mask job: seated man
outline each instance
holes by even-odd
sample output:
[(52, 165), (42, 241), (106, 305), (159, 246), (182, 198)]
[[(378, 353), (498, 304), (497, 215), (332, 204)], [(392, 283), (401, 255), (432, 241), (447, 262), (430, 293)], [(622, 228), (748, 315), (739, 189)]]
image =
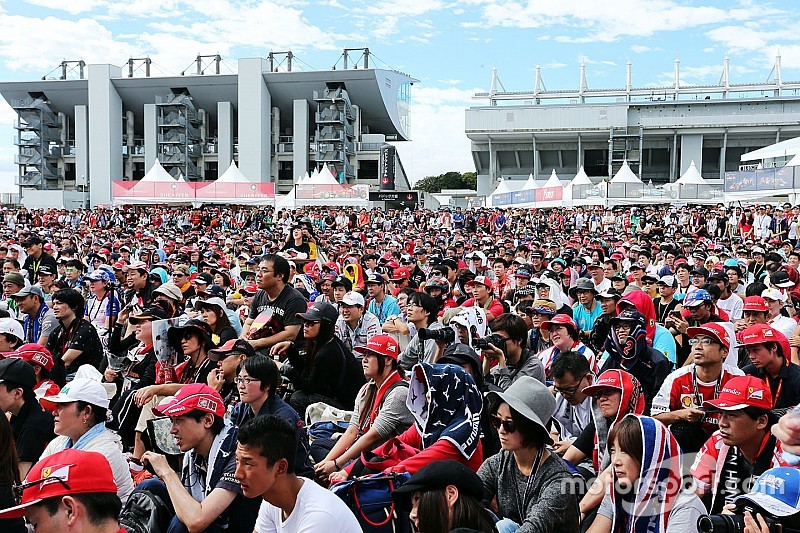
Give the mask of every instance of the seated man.
[(54, 314), (60, 322), (48, 339), (46, 346), (54, 358), (55, 364), (51, 377), (59, 386), (63, 386), (75, 373), (81, 365), (88, 364), (98, 368), (101, 362), (103, 354), (103, 348), (96, 330), (89, 321), (84, 319), (84, 311), (85, 301), (81, 293), (74, 289), (61, 289), (53, 294), (52, 302)]
[(593, 384), (595, 377), (591, 371), (587, 360), (579, 353), (570, 351), (562, 352), (553, 364), (552, 372), (556, 394), (556, 409), (552, 419), (557, 423), (557, 437), (553, 436), (556, 447), (556, 452), (563, 455), (569, 447), (591, 421), (591, 397), (583, 392), (584, 388)]
[(268, 533), (280, 531), (285, 533), (323, 531), (331, 533), (360, 533), (362, 530), (352, 511), (334, 494), (310, 480), (296, 476), (294, 466), (296, 451), (294, 431), (285, 420), (273, 415), (257, 417), (245, 423), (239, 431), (235, 457), (231, 456), (237, 465), (234, 476), (245, 497), (261, 500), (256, 526), (245, 530), (260, 533)]
[[(545, 378), (543, 364), (540, 359), (526, 348), (527, 328), (523, 319), (515, 314), (503, 313), (491, 322), (490, 327), (493, 334), (489, 339), (496, 338), (504, 339), (499, 346), (490, 343), (488, 347), (482, 350), (483, 360), (483, 372), (486, 379), (504, 391), (518, 379), (523, 376), (533, 377), (544, 384)], [(497, 364), (492, 368), (493, 361)]]
[(669, 374), (662, 385), (652, 404), (652, 416), (669, 427), (685, 452), (696, 452), (703, 444), (718, 428), (718, 415), (701, 411), (702, 406), (705, 401), (717, 399), (722, 388), (734, 377), (744, 375), (740, 369), (724, 363), (732, 341), (731, 336), (727, 329), (718, 323), (710, 322), (701, 326), (688, 328), (689, 342), (692, 347), (689, 357), (690, 363)]
[(242, 489), (234, 474), (236, 467), (235, 451), (237, 428), (225, 423), (225, 407), (220, 394), (207, 385), (196, 383), (183, 386), (174, 397), (153, 409), (158, 415), (170, 417), (172, 424), (171, 432), (184, 455), (182, 469), (180, 475), (173, 471), (165, 456), (152, 452), (146, 452), (142, 457), (142, 462), (151, 466), (159, 478), (148, 479), (139, 484), (137, 490), (147, 490), (158, 496), (169, 505), (174, 515), (168, 531), (209, 531), (213, 532), (232, 531), (252, 531), (257, 511), (258, 500), (242, 497)]
[(704, 407), (711, 411), (719, 411), (719, 430), (710, 437), (700, 450), (691, 469), (698, 495), (703, 501), (710, 514), (719, 514), (725, 504), (747, 491), (753, 476), (758, 476), (771, 467), (787, 466), (782, 458), (781, 445), (770, 432), (775, 419), (771, 412), (772, 399), (769, 387), (761, 380), (752, 376), (738, 376), (729, 381), (716, 399), (704, 402)]
[(381, 333), (381, 325), (377, 317), (365, 309), (364, 297), (356, 292), (347, 292), (339, 304), (340, 315), (337, 320), (335, 326), (336, 335), (348, 349), (355, 352), (367, 345), (370, 338)]
[(743, 368), (743, 373), (758, 377), (767, 383), (772, 393), (774, 414), (779, 417), (800, 403), (800, 366), (792, 362), (788, 339), (777, 330), (765, 324), (758, 324), (745, 329), (741, 334), (741, 344), (747, 352), (751, 363)]
[(33, 389), (36, 385), (36, 376), (33, 367), (20, 358), (8, 358), (0, 361), (0, 410), (11, 415), (10, 422), (19, 462), (20, 478), (24, 478), (33, 464), (38, 460), (49, 441), (54, 438), (54, 419), (51, 413), (44, 410), (37, 400)]
[(111, 468), (104, 456), (96, 452), (71, 449), (65, 449), (42, 459), (35, 464), (21, 485), (23, 489), (17, 506), (0, 511), (0, 522), (8, 529), (10, 519), (25, 517), (35, 531), (64, 531), (86, 533), (103, 533), (125, 531), (119, 527), (118, 518), (121, 506)]

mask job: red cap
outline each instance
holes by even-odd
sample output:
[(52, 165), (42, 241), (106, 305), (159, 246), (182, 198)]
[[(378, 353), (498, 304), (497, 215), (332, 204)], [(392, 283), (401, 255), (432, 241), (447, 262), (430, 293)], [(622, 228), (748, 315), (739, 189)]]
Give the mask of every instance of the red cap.
[(739, 337), (739, 345), (744, 346), (760, 344), (771, 342), (776, 343), (781, 346), (782, 356), (788, 359), (791, 353), (790, 345), (787, 337), (779, 331), (766, 324), (755, 324), (742, 331)]
[(722, 344), (726, 349), (730, 349), (731, 343), (731, 335), (729, 331), (719, 323), (715, 322), (708, 322), (700, 326), (690, 327), (687, 329), (687, 333), (690, 338), (693, 338), (698, 335), (706, 335), (714, 338)]
[(705, 409), (724, 410), (729, 411), (743, 409), (747, 407), (755, 407), (767, 410), (772, 410), (772, 398), (770, 390), (764, 381), (754, 376), (738, 376), (727, 381), (720, 392), (719, 397), (715, 399), (702, 402)]
[(769, 312), (769, 306), (766, 301), (763, 297), (756, 295), (745, 297), (743, 310), (746, 311)]
[(48, 371), (52, 370), (54, 366), (54, 360), (52, 355), (46, 347), (33, 343), (28, 343), (19, 347), (16, 351), (6, 354), (6, 358), (13, 357), (17, 357), (21, 358), (27, 362), (38, 364)]
[(399, 355), (399, 346), (396, 340), (390, 336), (385, 334), (379, 334), (370, 338), (365, 346), (358, 346), (354, 348), (354, 351), (361, 353), (372, 352), (397, 360)]
[(100, 453), (74, 449), (66, 449), (41, 459), (31, 468), (26, 477), (23, 486), (29, 485), (23, 491), (20, 505), (0, 511), (0, 519), (23, 518), (25, 508), (38, 503), (46, 499), (76, 494), (97, 493), (117, 493), (117, 488), (111, 468), (107, 459)]
[(258, 287), (256, 283), (254, 282), (250, 282), (245, 285), (242, 289), (245, 293), (250, 294), (254, 294), (258, 291)]
[(628, 373), (623, 370), (617, 369), (612, 369), (602, 373), (593, 384), (582, 389), (582, 392), (587, 395), (591, 396), (600, 390), (608, 388), (613, 388), (621, 391), (624, 390), (625, 386), (623, 379), (623, 373)]
[(170, 400), (163, 404), (153, 408), (153, 412), (161, 416), (176, 417), (197, 410), (214, 414), (221, 417), (225, 416), (225, 405), (219, 393), (208, 385), (200, 383), (195, 383), (186, 385), (180, 389), (176, 395)]
[(127, 264), (124, 260), (118, 260), (113, 266), (114, 269), (118, 270), (122, 270)]
[(466, 286), (473, 286), (477, 284), (484, 285), (487, 289), (492, 290), (493, 286), (492, 281), (488, 278), (484, 276), (476, 276), (475, 278), (467, 283)]
[(391, 277), (391, 281), (399, 281), (406, 280), (410, 279), (410, 272), (408, 268), (404, 267), (398, 267), (400, 268), (395, 268), (393, 272), (393, 276)]
[(576, 331), (578, 330), (578, 326), (569, 315), (563, 314), (556, 314), (551, 320), (545, 321), (541, 323), (540, 328), (544, 331), (548, 331), (550, 326), (554, 324), (562, 325), (566, 325), (570, 326)]

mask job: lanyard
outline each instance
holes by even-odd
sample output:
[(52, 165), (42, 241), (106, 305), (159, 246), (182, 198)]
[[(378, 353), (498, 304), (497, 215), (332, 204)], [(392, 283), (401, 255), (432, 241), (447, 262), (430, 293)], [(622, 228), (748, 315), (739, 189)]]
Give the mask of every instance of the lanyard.
[(518, 484), (515, 483), (515, 489), (514, 493), (519, 514), (520, 522), (524, 522), (526, 514), (524, 510), (527, 503), (529, 489), (538, 472), (540, 465), (544, 449), (542, 446), (538, 451), (530, 474), (527, 479), (523, 496), (521, 502), (519, 496)]
[[(702, 407), (703, 402), (703, 398), (699, 391), (698, 383), (697, 382), (696, 367), (695, 367), (692, 374), (693, 386), (695, 399), (695, 403), (698, 408)], [(724, 372), (724, 370), (722, 370), (714, 385), (714, 391), (713, 395), (711, 399), (715, 399), (718, 397), (721, 383)], [(706, 417), (704, 415), (703, 419)]]

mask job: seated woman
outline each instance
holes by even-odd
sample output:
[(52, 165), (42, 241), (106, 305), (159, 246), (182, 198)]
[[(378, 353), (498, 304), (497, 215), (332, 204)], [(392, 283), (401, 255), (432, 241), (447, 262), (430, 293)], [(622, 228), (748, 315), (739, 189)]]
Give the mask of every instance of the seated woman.
[(205, 322), (211, 327), (212, 333), (211, 337), (215, 346), (221, 346), (230, 340), (235, 340), (238, 336), (227, 315), (225, 302), (221, 298), (214, 297), (204, 300), (200, 299), (195, 302), (195, 310), (199, 311), (202, 319)]
[(396, 341), (388, 335), (374, 335), (364, 347), (359, 347), (355, 349), (364, 354), (362, 362), (364, 375), (370, 380), (359, 392), (349, 427), (339, 438), (324, 458), (314, 466), (317, 479), (326, 480), (334, 472), (339, 470), (352, 460), (360, 457), (361, 453), (371, 450), (388, 439), (401, 434), (413, 424), (413, 418), (406, 404), (409, 384), (404, 380), (404, 372), (398, 362), (399, 347)]
[(135, 428), (137, 434), (132, 458), (138, 461), (146, 450), (140, 436), (147, 429), (147, 421), (154, 418), (152, 407), (156, 406), (165, 398), (173, 395), (184, 386), (191, 383), (207, 383), (209, 374), (216, 366), (216, 362), (207, 357), (208, 351), (213, 348), (210, 326), (201, 320), (190, 319), (184, 325), (170, 327), (168, 331), (169, 345), (182, 355), (177, 356), (179, 363), (173, 367), (160, 361), (156, 362), (156, 379), (154, 384), (137, 389), (133, 394), (133, 401), (140, 411)]
[(698, 518), (706, 513), (706, 509), (697, 495), (690, 491), (681, 489), (682, 463), (680, 447), (675, 439), (661, 422), (649, 417), (629, 414), (613, 427), (609, 433), (608, 447), (612, 466), (612, 482), (602, 501), (596, 517), (587, 533), (604, 533), (636, 531), (650, 531), (668, 533), (696, 531)]
[(63, 388), (58, 395), (45, 397), (46, 401), (56, 404), (54, 431), (58, 436), (49, 443), (42, 455), (42, 459), (66, 448), (99, 452), (106, 458), (111, 466), (118, 490), (117, 494), (124, 505), (134, 487), (127, 461), (123, 455), (121, 440), (116, 433), (106, 428), (107, 412), (109, 405), (107, 392), (100, 382), (85, 378), (76, 378)]
[(288, 358), (285, 363), (277, 363), (283, 375), (295, 385), (295, 391), (288, 400), (301, 417), (305, 415), (306, 408), (312, 403), (323, 402), (338, 408), (347, 409), (354, 404), (357, 393), (365, 381), (363, 373), (357, 360), (354, 356), (335, 335), (335, 324), (339, 314), (334, 306), (326, 302), (317, 302), (305, 313), (300, 313), (296, 315), (304, 320), (303, 332), (306, 343), (304, 355), (298, 350), (291, 341), (283, 341), (274, 345), (271, 350), (272, 355), (286, 354)]
[(470, 532), (491, 533), (497, 532), (492, 515), (483, 506), (481, 502), (485, 495), (479, 477), (471, 470), (460, 462), (452, 460), (435, 461), (419, 470), (401, 487), (392, 493), (392, 498), (401, 509), (409, 511), (409, 517), (418, 533), (437, 533), (463, 529)]
[(484, 486), (484, 503), (488, 504), (496, 499), (496, 512), (502, 519), (497, 525), (499, 532), (580, 531), (578, 503), (575, 491), (566, 490), (574, 478), (565, 462), (545, 447), (552, 443), (547, 426), (556, 408), (555, 398), (545, 385), (535, 378), (524, 376), (515, 381), (505, 392), (489, 392), (489, 399), (493, 404), (491, 420), (498, 432), (502, 449), (499, 453), (487, 459), (477, 472)]
[[(294, 428), (297, 442), (297, 454), (295, 460), (295, 471), (297, 475), (309, 478), (313, 477), (313, 468), (309, 456), (309, 447), (306, 429), (297, 413), (276, 392), (278, 388), (280, 378), (278, 369), (274, 361), (263, 355), (253, 355), (245, 358), (235, 381), (239, 392), (240, 403), (234, 406), (231, 416), (231, 421), (234, 426), (240, 427), (246, 422), (257, 416), (275, 415), (285, 420)], [(252, 347), (245, 341), (238, 341), (232, 350), (239, 350), (243, 353), (252, 352)]]
[(459, 461), (476, 472), (484, 460), (480, 438), (480, 415), (483, 401), (482, 396), (472, 377), (462, 368), (456, 365), (419, 363), (413, 367), (406, 403), (414, 418), (414, 424), (399, 437), (388, 441), (368, 455), (375, 457), (363, 465), (358, 461), (331, 475), (329, 480), (333, 483), (347, 479), (351, 471), (365, 470), (415, 473), (430, 462), (451, 459)]
[[(0, 420), (0, 508), (5, 509), (16, 505), (14, 487), (21, 484), (19, 461), (14, 440), (12, 426), (8, 419), (4, 415)], [(7, 533), (28, 533), (24, 518), (19, 518), (0, 518), (0, 531)]]

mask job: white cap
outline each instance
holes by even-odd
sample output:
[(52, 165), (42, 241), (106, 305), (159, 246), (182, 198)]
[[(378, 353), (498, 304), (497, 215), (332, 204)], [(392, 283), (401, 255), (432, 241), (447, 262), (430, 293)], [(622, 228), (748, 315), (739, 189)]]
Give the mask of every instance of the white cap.
[(0, 333), (13, 335), (19, 339), (24, 341), (25, 337), (24, 330), (21, 324), (17, 321), (11, 318), (0, 318)]
[(768, 288), (761, 293), (761, 297), (767, 299), (783, 302), (787, 302), (787, 296), (781, 291), (777, 289), (773, 288)]
[(198, 299), (195, 303), (194, 307), (197, 311), (202, 307), (214, 306), (222, 309), (223, 311), (227, 309), (226, 304), (221, 298), (217, 297), (213, 297), (204, 300)]
[(342, 303), (349, 306), (353, 306), (358, 305), (364, 308), (365, 304), (364, 296), (357, 292), (351, 291), (345, 294), (342, 300)]
[(102, 408), (108, 409), (110, 402), (105, 388), (100, 382), (92, 379), (84, 378), (76, 378), (66, 384), (56, 396), (47, 396), (45, 399), (54, 403), (71, 403), (77, 401), (83, 401)]

